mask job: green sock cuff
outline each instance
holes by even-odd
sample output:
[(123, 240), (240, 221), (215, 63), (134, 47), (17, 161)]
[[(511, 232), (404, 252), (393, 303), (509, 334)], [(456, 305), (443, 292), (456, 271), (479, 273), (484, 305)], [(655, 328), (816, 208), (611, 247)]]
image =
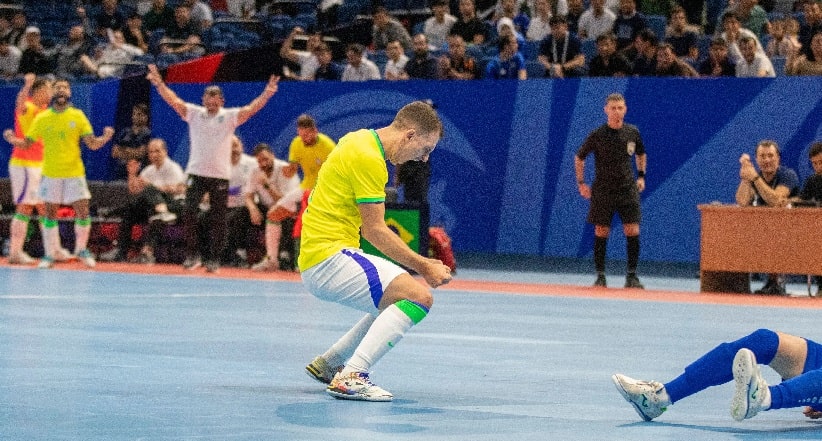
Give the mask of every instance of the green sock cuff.
[(42, 224), (45, 228), (54, 228), (58, 226), (58, 221), (54, 219), (44, 218), (41, 220)]
[(404, 313), (410, 318), (415, 325), (421, 321), (427, 316), (428, 310), (421, 305), (406, 299), (396, 302), (395, 305)]
[(13, 219), (24, 222), (29, 222), (31, 218), (30, 216), (25, 214), (19, 213), (15, 213), (13, 217)]
[(87, 226), (91, 225), (91, 219), (89, 218), (79, 218), (75, 220), (75, 224), (79, 226)]
[(280, 225), (282, 223), (279, 221), (273, 221), (266, 219), (265, 223), (268, 224), (276, 225)]

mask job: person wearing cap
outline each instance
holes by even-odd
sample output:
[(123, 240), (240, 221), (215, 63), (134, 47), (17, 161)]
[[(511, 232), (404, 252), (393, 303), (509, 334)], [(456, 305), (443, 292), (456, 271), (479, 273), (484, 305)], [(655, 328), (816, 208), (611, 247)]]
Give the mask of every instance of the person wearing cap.
[(19, 71), (21, 73), (33, 73), (37, 75), (43, 75), (53, 73), (54, 68), (51, 55), (45, 51), (41, 41), (41, 36), (40, 29), (35, 26), (30, 26), (26, 28), (24, 37), (26, 44), (26, 49), (22, 52)]

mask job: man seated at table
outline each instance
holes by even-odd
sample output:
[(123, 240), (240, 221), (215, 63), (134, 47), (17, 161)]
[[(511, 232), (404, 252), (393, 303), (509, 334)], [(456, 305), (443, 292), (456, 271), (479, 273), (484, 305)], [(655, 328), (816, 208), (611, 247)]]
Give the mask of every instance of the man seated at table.
[[(752, 163), (750, 157), (746, 152), (740, 156), (740, 182), (736, 194), (736, 203), (741, 206), (759, 206), (782, 207), (786, 206), (790, 198), (796, 196), (799, 192), (799, 183), (797, 174), (794, 170), (780, 165), (780, 150), (776, 142), (772, 140), (761, 140), (756, 148), (755, 155), (758, 172)], [(766, 284), (754, 293), (761, 294), (767, 294), (786, 295), (784, 277), (778, 274), (769, 274)]]
[[(811, 146), (808, 154), (814, 173), (805, 180), (801, 191), (798, 197), (794, 198), (794, 202), (811, 202), (819, 206), (822, 202), (822, 141), (815, 141)], [(815, 278), (817, 286), (817, 297), (822, 291), (822, 275), (817, 275)]]

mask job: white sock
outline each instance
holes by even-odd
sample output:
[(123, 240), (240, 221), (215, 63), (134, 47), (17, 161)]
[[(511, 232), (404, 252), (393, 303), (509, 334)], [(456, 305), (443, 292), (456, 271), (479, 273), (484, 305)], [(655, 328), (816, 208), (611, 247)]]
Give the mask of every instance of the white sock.
[(342, 376), (353, 372), (369, 372), (371, 367), (384, 355), (400, 341), (405, 333), (413, 326), (413, 320), (394, 304), (388, 307), (376, 318), (343, 370)]
[(282, 230), (281, 223), (266, 222), (265, 236), (266, 246), (266, 252), (268, 257), (276, 261), (278, 258), (278, 251)]
[(377, 317), (371, 314), (367, 314), (333, 345), (325, 352), (322, 356), (330, 366), (334, 367), (342, 365), (351, 357), (355, 350)]
[(57, 250), (60, 246), (59, 230), (56, 224), (50, 227), (42, 223), (41, 224), (42, 243), (44, 250), (44, 255), (53, 258)]
[(28, 216), (20, 214), (15, 214), (10, 223), (10, 231), (9, 254), (11, 256), (18, 254), (22, 251), (25, 240), (28, 230), (28, 226), (30, 218)]
[(86, 249), (87, 247), (89, 237), (91, 228), (90, 219), (77, 219), (74, 224), (75, 238), (75, 254), (77, 254), (81, 251)]

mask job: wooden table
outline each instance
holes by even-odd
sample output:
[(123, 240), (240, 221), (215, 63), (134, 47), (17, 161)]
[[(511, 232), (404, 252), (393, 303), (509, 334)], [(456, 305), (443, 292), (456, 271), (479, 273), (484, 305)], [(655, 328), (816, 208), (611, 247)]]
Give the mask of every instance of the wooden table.
[(701, 255), (700, 259), (701, 291), (724, 292), (750, 292), (748, 273), (822, 274), (822, 208), (804, 208), (742, 207), (734, 205), (722, 205), (706, 204), (697, 206), (701, 213)]

